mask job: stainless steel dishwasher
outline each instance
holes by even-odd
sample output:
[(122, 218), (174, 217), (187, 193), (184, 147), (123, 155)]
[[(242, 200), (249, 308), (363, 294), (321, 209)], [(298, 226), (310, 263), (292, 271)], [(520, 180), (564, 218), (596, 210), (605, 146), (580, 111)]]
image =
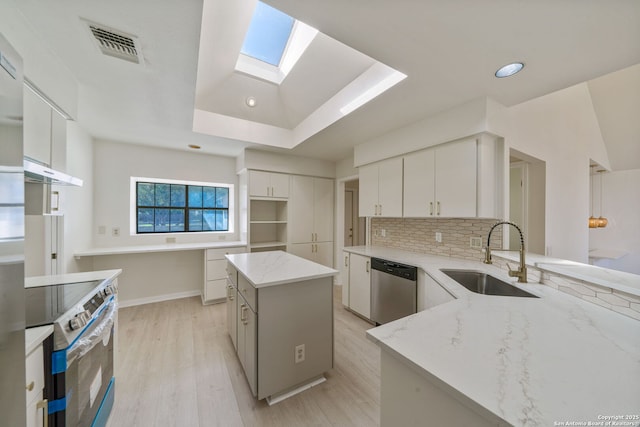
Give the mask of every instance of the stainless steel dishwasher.
[(371, 319), (377, 324), (384, 324), (417, 312), (417, 267), (376, 258), (371, 258)]

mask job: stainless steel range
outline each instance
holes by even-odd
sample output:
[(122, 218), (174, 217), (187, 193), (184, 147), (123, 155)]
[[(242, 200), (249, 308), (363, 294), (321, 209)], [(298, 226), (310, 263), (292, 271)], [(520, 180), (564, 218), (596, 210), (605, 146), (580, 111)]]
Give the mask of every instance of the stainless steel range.
[(117, 281), (91, 281), (26, 288), (26, 314), (27, 328), (51, 324), (54, 326), (53, 341), (50, 357), (44, 365), (50, 369), (50, 378), (49, 387), (44, 387), (49, 401), (49, 424), (56, 426), (105, 426), (114, 400), (114, 366), (113, 362), (114, 336), (114, 326), (117, 316)]

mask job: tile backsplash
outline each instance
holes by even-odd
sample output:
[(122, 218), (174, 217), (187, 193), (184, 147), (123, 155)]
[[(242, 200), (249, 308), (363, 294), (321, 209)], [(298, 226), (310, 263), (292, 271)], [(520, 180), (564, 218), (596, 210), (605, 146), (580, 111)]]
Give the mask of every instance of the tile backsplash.
[[(411, 218), (371, 218), (371, 245), (376, 246), (383, 246), (421, 253), (467, 259), (479, 261), (483, 259), (483, 253), (481, 249), (486, 243), (487, 236), (490, 229), (497, 221), (496, 219), (481, 219), (427, 218), (423, 219)], [(492, 234), (492, 249), (501, 249), (502, 227), (497, 227)], [(471, 248), (470, 243), (471, 237), (479, 237), (481, 241), (481, 248)], [(436, 233), (442, 233), (442, 243), (436, 242)]]
[[(484, 259), (482, 248), (485, 244), (489, 230), (498, 221), (494, 219), (456, 219), (430, 218), (426, 219), (404, 218), (371, 218), (371, 245), (389, 247), (414, 252), (480, 261)], [(541, 271), (534, 267), (528, 267), (528, 283), (539, 283), (640, 321), (640, 297), (583, 281)], [(497, 227), (492, 234), (491, 249), (501, 249), (502, 227)], [(495, 256), (492, 260), (496, 266), (508, 271), (507, 261)], [(481, 248), (471, 248), (470, 243), (471, 237), (481, 237)], [(441, 233), (443, 242), (436, 242), (435, 233)], [(511, 268), (518, 267), (513, 262)]]

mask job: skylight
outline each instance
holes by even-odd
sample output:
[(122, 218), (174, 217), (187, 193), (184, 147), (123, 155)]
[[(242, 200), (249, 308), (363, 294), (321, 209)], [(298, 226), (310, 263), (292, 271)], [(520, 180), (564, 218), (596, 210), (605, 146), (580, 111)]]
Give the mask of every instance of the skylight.
[(241, 53), (269, 64), (278, 67), (280, 64), (292, 31), (295, 20), (293, 18), (278, 10), (261, 2), (257, 2), (256, 8), (242, 47)]

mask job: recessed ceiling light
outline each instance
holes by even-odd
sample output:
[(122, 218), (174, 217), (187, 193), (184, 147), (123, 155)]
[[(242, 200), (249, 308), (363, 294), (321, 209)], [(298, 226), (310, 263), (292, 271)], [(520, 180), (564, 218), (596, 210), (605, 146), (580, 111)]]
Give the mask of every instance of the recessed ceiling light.
[(246, 98), (246, 102), (247, 106), (251, 107), (252, 108), (256, 106), (257, 104), (257, 102), (255, 98), (251, 96)]
[(519, 62), (515, 62), (505, 65), (500, 68), (494, 73), (497, 78), (502, 78), (511, 76), (521, 71), (525, 64)]
[(197, 150), (201, 149), (201, 146), (193, 144), (189, 144), (188, 147), (192, 149)]

